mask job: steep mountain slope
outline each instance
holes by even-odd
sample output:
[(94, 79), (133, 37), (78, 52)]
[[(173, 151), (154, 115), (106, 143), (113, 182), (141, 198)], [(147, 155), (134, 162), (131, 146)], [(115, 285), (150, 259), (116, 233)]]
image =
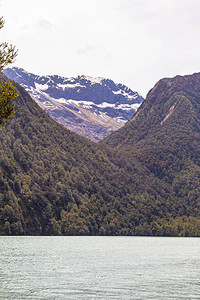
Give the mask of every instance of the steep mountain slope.
[(181, 216), (178, 207), (181, 206), (182, 214), (188, 216), (194, 216), (200, 219), (200, 73), (186, 76), (177, 76), (171, 79), (166, 78), (159, 81), (152, 90), (148, 93), (147, 98), (143, 103), (139, 110), (125, 126), (105, 139), (103, 143), (114, 149), (118, 154), (125, 155), (130, 164), (137, 159), (148, 168), (150, 172), (163, 181), (170, 184), (174, 197), (174, 202), (177, 202), (177, 217)]
[(92, 140), (97, 141), (103, 138), (112, 132), (122, 127), (125, 122), (130, 119), (143, 100), (143, 98), (122, 84), (116, 84), (111, 80), (103, 78), (96, 78), (85, 76), (79, 76), (75, 78), (66, 78), (58, 76), (38, 76), (34, 74), (28, 73), (24, 69), (13, 67), (15, 68), (7, 68), (4, 72), (10, 79), (14, 80), (23, 86), (37, 103), (55, 120), (64, 126), (79, 134)]

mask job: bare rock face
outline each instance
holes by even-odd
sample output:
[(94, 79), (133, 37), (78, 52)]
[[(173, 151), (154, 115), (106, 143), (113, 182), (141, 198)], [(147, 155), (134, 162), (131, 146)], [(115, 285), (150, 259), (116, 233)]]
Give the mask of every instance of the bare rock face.
[(128, 121), (137, 110), (144, 99), (138, 93), (133, 91), (124, 85), (115, 83), (111, 80), (103, 78), (96, 78), (82, 75), (75, 78), (67, 78), (55, 75), (49, 76), (40, 76), (27, 72), (20, 68), (7, 68), (4, 72), (6, 76), (22, 85), (29, 93), (34, 100), (55, 120), (67, 128), (85, 137), (94, 141), (98, 141), (120, 128)]

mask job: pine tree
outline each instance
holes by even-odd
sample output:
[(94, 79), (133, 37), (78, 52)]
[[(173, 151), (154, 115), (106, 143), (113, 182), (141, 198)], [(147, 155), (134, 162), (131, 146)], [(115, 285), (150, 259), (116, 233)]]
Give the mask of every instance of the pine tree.
[[(6, 124), (9, 119), (13, 117), (15, 113), (14, 109), (15, 105), (11, 104), (18, 96), (18, 95), (15, 91), (15, 89), (10, 82), (2, 82), (0, 85), (0, 126)], [(6, 66), (14, 61), (17, 55), (17, 53), (16, 48), (9, 44), (4, 42), (5, 43), (0, 43), (0, 71), (2, 71)], [(4, 21), (2, 17), (0, 19), (0, 30), (4, 25)]]

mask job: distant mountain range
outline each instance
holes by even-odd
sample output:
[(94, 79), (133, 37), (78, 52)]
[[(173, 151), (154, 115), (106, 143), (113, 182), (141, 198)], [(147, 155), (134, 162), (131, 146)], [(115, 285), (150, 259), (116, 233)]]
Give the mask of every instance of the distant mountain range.
[(82, 75), (74, 78), (67, 78), (55, 75), (49, 76), (40, 76), (27, 72), (20, 68), (15, 67), (8, 68), (3, 71), (6, 76), (22, 85), (35, 101), (55, 120), (67, 128), (81, 135), (94, 141), (98, 141), (124, 125), (132, 116), (137, 110), (144, 99), (138, 93), (133, 91), (124, 85), (115, 83), (111, 80), (103, 78), (96, 78)]

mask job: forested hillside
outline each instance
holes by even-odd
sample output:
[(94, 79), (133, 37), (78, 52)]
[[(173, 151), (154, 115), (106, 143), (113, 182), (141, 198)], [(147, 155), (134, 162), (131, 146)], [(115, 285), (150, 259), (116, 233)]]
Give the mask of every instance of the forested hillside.
[[(177, 84), (167, 80), (157, 84), (149, 94), (141, 109), (126, 126), (106, 139), (104, 143), (96, 144), (69, 131), (53, 120), (34, 102), (23, 88), (15, 84), (19, 95), (16, 108), (17, 112), (15, 116), (5, 127), (0, 129), (0, 235), (161, 235), (200, 236), (200, 230), (199, 207), (200, 203), (199, 192), (199, 179), (200, 175), (199, 160), (199, 90), (192, 91), (192, 95), (180, 89), (176, 91)], [(1, 80), (6, 78), (1, 74)]]
[(195, 224), (199, 224), (200, 210), (200, 73), (186, 76), (177, 76), (171, 79), (161, 79), (149, 93), (146, 100), (139, 110), (125, 126), (105, 139), (104, 144), (108, 145), (119, 154), (126, 157), (131, 164), (133, 161), (138, 160), (147, 167), (149, 171), (162, 181), (170, 185), (172, 194), (174, 195), (174, 201), (177, 211), (173, 216), (179, 224), (180, 220), (179, 217), (185, 216), (184, 218), (192, 216), (198, 219), (191, 221)]
[[(137, 189), (143, 190), (143, 181), (147, 175), (144, 170), (135, 163), (131, 168), (131, 175), (127, 173), (125, 165), (116, 163), (113, 159), (110, 151), (71, 132), (54, 121), (33, 101), (25, 90), (16, 83), (17, 91), (20, 95), (17, 100), (17, 112), (14, 118), (5, 128), (1, 128), (0, 145), (0, 196), (1, 202), (0, 225), (0, 234), (105, 234), (113, 234), (134, 233), (135, 224), (139, 224), (138, 220), (133, 218), (133, 212), (138, 214), (133, 203), (134, 194)], [(152, 182), (144, 190), (150, 190), (153, 194)], [(130, 193), (132, 197), (127, 197)], [(131, 224), (129, 218), (132, 218)]]

